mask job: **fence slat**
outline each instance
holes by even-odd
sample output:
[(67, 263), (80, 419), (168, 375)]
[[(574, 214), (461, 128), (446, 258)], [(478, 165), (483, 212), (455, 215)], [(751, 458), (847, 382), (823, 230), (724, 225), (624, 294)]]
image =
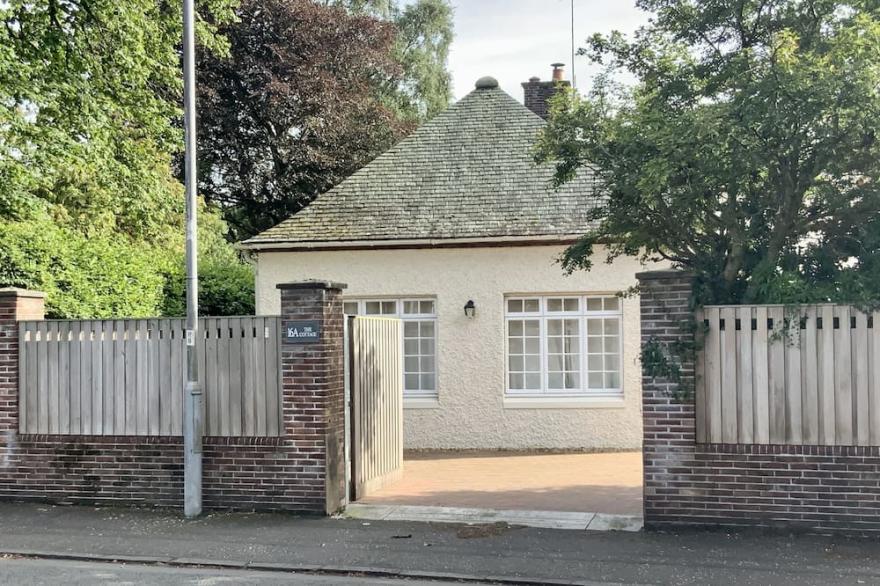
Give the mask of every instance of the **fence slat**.
[(19, 354), (18, 361), (20, 394), (19, 395), (19, 433), (25, 434), (30, 433), (28, 426), (29, 407), (28, 402), (29, 398), (28, 387), (28, 356), (32, 355), (27, 350), (27, 339), (29, 335), (26, 322), (18, 322), (18, 328)]
[(266, 362), (265, 366), (266, 372), (267, 400), (267, 436), (279, 436), (283, 427), (283, 417), (281, 406), (280, 340), (280, 318), (270, 316), (268, 320), (268, 335), (265, 342), (266, 352)]
[(29, 340), (24, 344), (30, 356), (27, 362), (27, 371), (26, 380), (32, 391), (27, 398), (27, 428), (29, 433), (39, 433), (39, 352), (37, 324), (28, 324)]
[[(204, 375), (206, 368), (206, 342), (205, 337), (206, 333), (204, 329), (205, 324), (203, 319), (199, 319), (197, 325), (198, 334), (195, 339), (195, 351), (197, 363), (198, 377), (200, 384), (204, 385), (206, 379)], [(204, 400), (201, 403), (201, 414), (203, 425), (207, 416), (207, 406)]]
[(66, 434), (70, 433), (70, 417), (71, 409), (70, 405), (71, 389), (70, 350), (71, 345), (70, 341), (71, 329), (69, 322), (58, 322), (58, 337), (59, 341), (58, 352), (58, 405), (59, 411), (58, 434)]
[(218, 385), (221, 409), (220, 434), (224, 436), (233, 435), (232, 429), (231, 412), (230, 377), (230, 372), (229, 368), (230, 362), (230, 327), (228, 318), (221, 318), (220, 323), (218, 342), (218, 362), (227, 365), (228, 368), (218, 369)]
[(234, 318), (229, 320), (230, 326), (229, 358), (230, 410), (231, 435), (238, 436), (242, 434), (242, 347), (241, 324), (239, 319)]
[(115, 395), (114, 391), (115, 379), (115, 367), (113, 322), (105, 319), (102, 323), (102, 342), (101, 346), (102, 356), (102, 385), (101, 390), (103, 409), (102, 431), (106, 435), (113, 435), (115, 416)]
[(174, 319), (172, 323), (173, 333), (172, 360), (171, 421), (172, 435), (183, 435), (183, 418), (186, 350), (185, 329), (185, 322), (180, 319)]
[(721, 397), (720, 331), (720, 310), (716, 308), (706, 308), (705, 313), (706, 319), (709, 325), (706, 335), (705, 361), (707, 376), (707, 405), (706, 410), (708, 418), (712, 423), (709, 427), (709, 441), (713, 443), (720, 443), (722, 439), (721, 416), (722, 412)]
[(785, 364), (784, 316), (783, 307), (769, 307), (768, 312), (768, 318), (772, 323), (772, 327), (768, 326), (768, 355), (769, 407), (770, 431), (770, 444), (782, 444), (785, 440)]
[(47, 331), (45, 322), (38, 322), (36, 329), (36, 339), (35, 343), (37, 350), (37, 376), (38, 394), (36, 403), (37, 407), (37, 415), (36, 419), (37, 423), (36, 433), (48, 433), (48, 381), (47, 356), (48, 344), (46, 343)]
[(122, 435), (126, 433), (126, 360), (125, 323), (122, 319), (113, 321), (114, 337), (113, 349), (114, 357), (114, 422), (113, 431), (114, 435)]
[(74, 435), (79, 435), (84, 433), (82, 414), (82, 378), (81, 371), (83, 366), (82, 353), (82, 322), (74, 322), (71, 329), (70, 380), (71, 387), (70, 414), (70, 433)]
[(697, 443), (706, 443), (710, 440), (707, 427), (710, 420), (706, 415), (707, 405), (706, 389), (707, 391), (705, 351), (706, 339), (705, 314), (702, 308), (697, 308), (695, 315), (696, 331), (695, 338), (697, 347), (695, 366), (695, 427)]
[(817, 350), (819, 357), (817, 365), (820, 419), (820, 441), (826, 445), (836, 445), (837, 434), (836, 430), (835, 369), (834, 361), (835, 331), (833, 327), (834, 318), (833, 307), (828, 305), (820, 307), (822, 325), (817, 342)]
[(767, 308), (759, 306), (755, 308), (755, 329), (753, 335), (752, 353), (753, 361), (753, 390), (755, 413), (754, 425), (755, 429), (754, 437), (755, 443), (766, 444), (770, 442), (770, 409), (769, 405), (770, 391), (769, 370), (768, 319)]
[(851, 351), (854, 397), (853, 413), (855, 418), (854, 431), (856, 444), (864, 446), (870, 443), (870, 415), (868, 369), (868, 315), (861, 311), (853, 311), (854, 315), (855, 327), (851, 329)]
[(253, 379), (251, 383), (255, 414), (255, 435), (264, 436), (267, 432), (267, 392), (258, 392), (261, 388), (265, 389), (267, 385), (267, 374), (265, 370), (266, 358), (266, 337), (267, 331), (265, 318), (254, 318), (254, 338), (252, 347), (253, 361)]
[(60, 433), (60, 408), (59, 403), (60, 399), (59, 392), (59, 361), (58, 352), (60, 343), (59, 340), (59, 326), (58, 322), (49, 322), (47, 330), (48, 334), (47, 345), (47, 371), (48, 417), (49, 417), (47, 433), (54, 434)]
[(785, 352), (785, 443), (792, 445), (801, 445), (803, 440), (802, 427), (802, 375), (800, 336), (800, 315), (796, 312), (792, 312), (783, 319), (783, 341)]
[(869, 379), (870, 383), (869, 394), (870, 428), (870, 441), (871, 445), (880, 445), (880, 312), (874, 312), (872, 317), (873, 327), (871, 331), (869, 340), (871, 348), (869, 366)]
[(218, 327), (217, 320), (209, 318), (200, 321), (200, 328), (203, 332), (205, 344), (205, 371), (199, 373), (203, 384), (202, 388), (207, 415), (205, 423), (206, 435), (213, 436), (219, 435), (218, 421), (220, 408), (217, 384), (217, 374), (220, 367), (217, 358), (217, 343)]
[(163, 319), (158, 322), (159, 339), (158, 364), (159, 377), (158, 381), (159, 415), (159, 427), (161, 435), (172, 435), (171, 405), (172, 401), (172, 391), (171, 344), (172, 346), (170, 320)]
[(92, 434), (99, 435), (103, 434), (103, 392), (102, 388), (103, 378), (103, 367), (102, 360), (103, 356), (102, 347), (102, 339), (103, 333), (101, 321), (91, 321), (90, 345), (91, 367), (91, 397), (92, 411), (91, 416)]
[(753, 308), (749, 307), (738, 307), (736, 311), (736, 321), (739, 326), (735, 331), (736, 339), (736, 361), (737, 377), (738, 443), (750, 444), (754, 442), (754, 403), (753, 384), (752, 341), (753, 333), (751, 329)]
[(815, 307), (807, 307), (804, 312), (804, 329), (800, 330), (802, 385), (802, 404), (803, 444), (814, 445), (819, 441), (819, 407), (818, 384), (818, 365), (817, 344), (818, 340), (817, 327), (817, 311)]
[(835, 384), (836, 443), (840, 445), (850, 445), (854, 444), (853, 425), (853, 406), (851, 349), (850, 312), (848, 307), (842, 306), (834, 306), (835, 323), (834, 358)]
[(242, 349), (242, 369), (241, 373), (242, 385), (242, 430), (245, 436), (255, 436), (256, 428), (256, 414), (254, 385), (255, 381), (254, 366), (254, 346), (255, 342), (253, 330), (253, 318), (242, 318), (239, 323), (243, 334), (241, 339)]

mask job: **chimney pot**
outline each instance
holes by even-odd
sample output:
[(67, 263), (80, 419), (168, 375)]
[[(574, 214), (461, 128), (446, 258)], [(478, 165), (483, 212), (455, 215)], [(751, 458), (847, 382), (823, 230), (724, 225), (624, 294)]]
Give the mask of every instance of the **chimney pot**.
[(548, 100), (562, 87), (570, 87), (570, 82), (563, 79), (563, 63), (553, 63), (553, 75), (552, 80), (546, 81), (541, 81), (539, 77), (533, 76), (526, 82), (520, 83), (524, 91), (524, 105), (533, 112), (546, 120), (549, 114)]

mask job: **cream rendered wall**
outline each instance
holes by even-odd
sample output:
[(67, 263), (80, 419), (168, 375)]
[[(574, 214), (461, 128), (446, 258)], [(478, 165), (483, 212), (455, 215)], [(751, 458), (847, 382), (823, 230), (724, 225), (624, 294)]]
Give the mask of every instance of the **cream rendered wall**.
[[(504, 400), (505, 374), (504, 295), (514, 293), (615, 293), (636, 284), (635, 273), (646, 268), (633, 259), (621, 258), (610, 265), (603, 262), (604, 252), (598, 251), (593, 271), (565, 275), (555, 260), (563, 250), (561, 246), (506, 247), (293, 252), (260, 252), (258, 259), (256, 287), (257, 314), (277, 314), (280, 310), (277, 283), (316, 278), (347, 283), (346, 296), (436, 296), (438, 337), (437, 356), (439, 401), (430, 407), (406, 408), (404, 416), (405, 446), (409, 449), (637, 448), (641, 447), (640, 378), (638, 359), (640, 344), (639, 307), (638, 298), (623, 299), (623, 400), (576, 406), (557, 403), (524, 408)], [(476, 303), (476, 318), (467, 319), (462, 308), (469, 298)]]

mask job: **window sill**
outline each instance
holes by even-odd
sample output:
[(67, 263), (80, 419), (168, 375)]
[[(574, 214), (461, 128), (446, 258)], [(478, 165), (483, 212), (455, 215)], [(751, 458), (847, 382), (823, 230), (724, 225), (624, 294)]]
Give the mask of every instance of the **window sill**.
[(621, 409), (625, 407), (624, 397), (599, 396), (595, 397), (589, 396), (516, 396), (506, 395), (503, 404), (504, 408), (508, 409)]
[(442, 408), (438, 397), (404, 397), (403, 402), (403, 409), (437, 409)]

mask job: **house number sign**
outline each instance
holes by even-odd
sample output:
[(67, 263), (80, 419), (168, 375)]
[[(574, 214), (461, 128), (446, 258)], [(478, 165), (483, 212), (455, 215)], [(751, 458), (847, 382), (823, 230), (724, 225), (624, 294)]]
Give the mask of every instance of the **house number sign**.
[(283, 323), (282, 338), (283, 343), (294, 344), (306, 344), (319, 342), (321, 333), (320, 322), (317, 320), (297, 320), (295, 321), (286, 321)]

